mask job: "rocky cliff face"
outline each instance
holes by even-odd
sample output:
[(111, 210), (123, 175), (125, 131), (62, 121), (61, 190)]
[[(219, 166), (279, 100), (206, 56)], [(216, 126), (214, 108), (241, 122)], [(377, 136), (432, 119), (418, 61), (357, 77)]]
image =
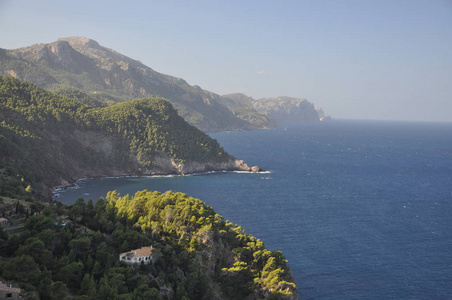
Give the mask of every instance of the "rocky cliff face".
[[(40, 169), (44, 170), (44, 180), (40, 185), (40, 189), (44, 191), (44, 195), (50, 196), (52, 188), (72, 186), (77, 179), (89, 177), (152, 175), (166, 175), (170, 174), (181, 175), (214, 171), (237, 171), (259, 172), (260, 168), (256, 166), (250, 167), (243, 161), (231, 157), (226, 160), (187, 161), (180, 163), (162, 151), (153, 152), (151, 157), (145, 158), (153, 161), (152, 165), (148, 166), (142, 164), (139, 157), (132, 151), (128, 150), (128, 145), (130, 141), (116, 134), (109, 134), (104, 131), (81, 130), (76, 129), (70, 136), (62, 132), (62, 136), (52, 135), (53, 142), (47, 156), (43, 157), (38, 153), (30, 153), (28, 157), (38, 163)], [(63, 150), (69, 145), (78, 150), (79, 155)], [(92, 161), (83, 159), (88, 155), (96, 157), (95, 166)], [(44, 139), (43, 143), (52, 143), (47, 137), (41, 135)], [(57, 170), (64, 170), (63, 172)]]
[(254, 108), (259, 112), (263, 114), (267, 114), (279, 122), (290, 121), (321, 121), (322, 119), (318, 112), (315, 108), (314, 104), (302, 98), (280, 97), (275, 98), (264, 98), (253, 102)]
[[(76, 159), (66, 156), (62, 156), (59, 166), (69, 171), (63, 174), (54, 174), (50, 176), (43, 186), (47, 191), (47, 195), (51, 195), (49, 188), (71, 186), (78, 178), (93, 177), (152, 175), (183, 175), (216, 171), (234, 171), (257, 172), (263, 171), (257, 166), (249, 167), (243, 160), (239, 160), (232, 157), (225, 161), (188, 161), (180, 164), (163, 152), (154, 152), (152, 156), (153, 166), (143, 166), (135, 155), (132, 152), (124, 156), (123, 149), (126, 142), (120, 137), (113, 135), (105, 135), (105, 133), (89, 131), (76, 131), (73, 137), (75, 141), (87, 149), (91, 150), (105, 162), (94, 167), (90, 164), (82, 163)], [(121, 163), (115, 164), (107, 163), (119, 158), (127, 163)]]
[[(204, 271), (207, 276), (211, 278), (215, 278), (215, 270), (218, 269), (219, 265), (226, 265), (233, 266), (236, 260), (235, 250), (225, 238), (216, 236), (210, 231), (203, 233), (202, 242), (205, 246), (202, 251), (198, 254), (198, 259), (205, 267)], [(297, 288), (288, 284), (287, 286), (281, 286), (280, 289), (291, 293), (284, 294), (280, 294), (278, 298), (274, 299), (287, 300), (295, 300), (299, 297)], [(269, 295), (274, 291), (269, 288), (261, 288), (263, 287), (255, 289), (251, 299), (260, 300), (270, 299)], [(287, 266), (287, 275), (286, 282), (295, 282), (295, 279), (289, 266)], [(226, 298), (219, 296), (219, 292), (214, 299), (219, 300)]]
[(273, 98), (265, 98), (256, 100), (243, 94), (238, 93), (236, 94), (223, 95), (222, 103), (229, 107), (233, 111), (239, 112), (244, 110), (248, 112), (247, 115), (250, 115), (249, 111), (253, 111), (259, 114), (259, 116), (265, 115), (269, 120), (273, 120), (272, 126), (276, 125), (276, 122), (299, 121), (321, 121), (328, 118), (324, 114), (322, 109), (317, 110), (314, 105), (314, 104), (302, 98), (281, 97)]
[(258, 128), (270, 128), (275, 127), (278, 125), (276, 120), (269, 115), (265, 113), (259, 112), (255, 109), (254, 104), (256, 100), (244, 94), (240, 93), (222, 95), (219, 101), (226, 106), (238, 117), (253, 124), (256, 124)]

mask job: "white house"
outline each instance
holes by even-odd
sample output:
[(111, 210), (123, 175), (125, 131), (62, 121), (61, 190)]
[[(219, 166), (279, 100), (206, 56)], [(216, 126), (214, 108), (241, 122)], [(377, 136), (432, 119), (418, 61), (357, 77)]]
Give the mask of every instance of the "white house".
[(122, 262), (129, 264), (141, 264), (142, 262), (145, 264), (149, 264), (152, 260), (152, 253), (153, 249), (152, 246), (148, 246), (150, 247), (143, 247), (139, 249), (132, 250), (128, 252), (122, 253), (120, 254), (119, 259)]
[(22, 298), (20, 295), (21, 290), (18, 288), (14, 288), (10, 285), (0, 282), (0, 299), (22, 300), (23, 300), (23, 296)]

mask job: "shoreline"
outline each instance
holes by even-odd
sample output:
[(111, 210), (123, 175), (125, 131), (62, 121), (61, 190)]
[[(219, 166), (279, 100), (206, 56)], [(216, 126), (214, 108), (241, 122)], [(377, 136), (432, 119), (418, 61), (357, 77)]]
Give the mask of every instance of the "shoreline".
[(59, 202), (55, 197), (56, 194), (58, 194), (58, 191), (62, 191), (67, 189), (76, 188), (78, 187), (77, 182), (85, 180), (99, 179), (102, 178), (109, 179), (132, 178), (163, 178), (180, 177), (195, 176), (199, 176), (218, 173), (227, 173), (250, 174), (270, 174), (273, 172), (266, 170), (261, 170), (257, 172), (250, 171), (236, 170), (220, 170), (218, 171), (214, 171), (198, 172), (186, 174), (170, 174), (148, 175), (128, 175), (106, 176), (82, 177), (75, 180), (72, 184), (66, 181), (67, 184), (60, 185), (55, 187), (51, 189), (52, 199), (53, 202)]

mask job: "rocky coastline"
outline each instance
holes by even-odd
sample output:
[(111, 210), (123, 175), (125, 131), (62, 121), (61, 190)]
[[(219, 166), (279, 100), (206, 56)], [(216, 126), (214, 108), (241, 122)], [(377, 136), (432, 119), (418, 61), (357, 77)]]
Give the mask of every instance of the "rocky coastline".
[(101, 172), (97, 172), (93, 173), (93, 169), (87, 170), (79, 170), (69, 178), (63, 178), (61, 177), (53, 181), (51, 185), (46, 187), (48, 190), (47, 195), (51, 196), (56, 189), (63, 189), (75, 186), (76, 182), (83, 178), (117, 177), (128, 177), (151, 176), (177, 175), (184, 176), (184, 175), (199, 174), (210, 172), (235, 171), (249, 172), (253, 173), (266, 172), (258, 166), (248, 166), (243, 160), (233, 159), (223, 162), (217, 162), (213, 161), (207, 162), (198, 162), (194, 161), (183, 164), (178, 164), (168, 158), (165, 165), (161, 159), (155, 161), (159, 163), (154, 168), (144, 169), (137, 166), (134, 171), (128, 170), (96, 169)]

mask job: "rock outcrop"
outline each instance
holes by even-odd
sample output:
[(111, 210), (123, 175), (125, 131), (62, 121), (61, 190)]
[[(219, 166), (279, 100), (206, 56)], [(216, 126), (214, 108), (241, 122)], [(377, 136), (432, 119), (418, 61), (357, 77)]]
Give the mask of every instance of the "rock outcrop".
[(236, 94), (223, 95), (221, 100), (224, 105), (228, 106), (231, 111), (235, 112), (236, 115), (240, 116), (242, 112), (246, 112), (242, 118), (262, 118), (262, 116), (266, 116), (267, 120), (272, 120), (271, 126), (276, 126), (277, 123), (281, 123), (289, 121), (303, 122), (306, 121), (313, 122), (327, 120), (329, 117), (325, 116), (323, 110), (315, 108), (314, 104), (302, 98), (281, 97), (273, 98), (265, 98), (256, 100), (243, 94), (238, 93)]
[(265, 98), (257, 100), (253, 102), (254, 108), (260, 113), (268, 115), (279, 122), (296, 121), (314, 121), (314, 122), (323, 120), (325, 117), (322, 109), (321, 113), (315, 108), (314, 104), (302, 98), (280, 97), (275, 98)]
[(258, 172), (263, 171), (257, 166), (250, 167), (242, 160), (238, 160), (234, 158), (224, 162), (198, 162), (194, 161), (184, 164), (179, 165), (173, 162), (173, 165), (176, 169), (178, 174), (184, 175), (186, 174), (201, 173), (213, 171), (235, 171), (254, 172)]

